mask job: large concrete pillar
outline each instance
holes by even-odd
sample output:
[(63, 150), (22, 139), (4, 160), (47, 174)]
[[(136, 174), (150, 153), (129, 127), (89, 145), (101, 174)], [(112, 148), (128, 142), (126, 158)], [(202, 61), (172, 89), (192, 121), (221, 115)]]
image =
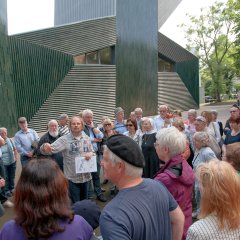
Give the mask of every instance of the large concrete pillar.
[(117, 36), (116, 55), (117, 77), (117, 106), (121, 106), (125, 109), (127, 114), (136, 107), (142, 107), (145, 115), (150, 115), (156, 113), (157, 107), (157, 77), (158, 67), (157, 63), (158, 59), (157, 41), (158, 23), (158, 0), (140, 0), (136, 1), (122, 0), (117, 0)]

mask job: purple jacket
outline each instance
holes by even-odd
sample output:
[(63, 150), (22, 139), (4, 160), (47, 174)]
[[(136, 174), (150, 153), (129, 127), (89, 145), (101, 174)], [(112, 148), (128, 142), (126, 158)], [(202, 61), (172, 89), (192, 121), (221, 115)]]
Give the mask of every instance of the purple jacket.
[[(182, 158), (181, 154), (175, 156), (166, 163), (157, 173), (154, 178), (154, 179), (162, 182), (173, 196), (179, 205), (183, 212), (185, 217), (184, 231), (183, 238), (184, 239), (186, 238), (186, 234), (189, 227), (192, 223), (192, 193), (194, 182), (194, 173), (187, 161)], [(182, 173), (180, 176), (176, 176), (174, 173), (167, 169), (169, 168), (176, 165), (182, 163)]]

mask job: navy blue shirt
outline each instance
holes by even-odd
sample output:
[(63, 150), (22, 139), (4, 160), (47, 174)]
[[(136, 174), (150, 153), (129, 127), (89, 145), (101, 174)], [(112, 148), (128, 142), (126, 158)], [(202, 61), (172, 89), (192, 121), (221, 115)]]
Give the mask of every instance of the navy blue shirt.
[(240, 134), (239, 132), (236, 136), (232, 136), (231, 134), (232, 130), (231, 130), (227, 132), (224, 142), (225, 145), (231, 144), (236, 142), (240, 142)]
[(169, 212), (176, 209), (178, 205), (172, 196), (162, 183), (149, 179), (144, 179), (143, 182), (136, 186), (120, 190), (118, 194), (103, 210), (100, 219), (100, 229), (104, 240), (131, 240), (171, 240), (171, 225)]

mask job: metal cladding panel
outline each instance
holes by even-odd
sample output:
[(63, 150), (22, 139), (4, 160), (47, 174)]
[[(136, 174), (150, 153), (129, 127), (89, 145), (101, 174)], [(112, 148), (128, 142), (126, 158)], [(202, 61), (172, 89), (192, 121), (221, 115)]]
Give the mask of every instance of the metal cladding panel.
[(173, 109), (188, 110), (193, 108), (196, 109), (198, 108), (198, 104), (194, 100), (185, 85), (182, 81), (180, 77), (177, 73), (169, 72), (168, 73), (164, 72), (158, 72), (158, 106), (164, 104), (168, 105), (173, 111)]
[(64, 78), (73, 65), (73, 61), (72, 57), (62, 53), (26, 42), (15, 38), (16, 37), (10, 37), (11, 47), (11, 54), (13, 73), (12, 77), (15, 90), (15, 96), (17, 113), (17, 117), (24, 116), (29, 120), (31, 119), (51, 93)]
[(173, 62), (180, 62), (189, 60), (198, 59), (197, 57), (179, 45), (164, 35), (162, 33), (158, 32), (158, 51), (160, 54), (161, 55), (167, 59), (168, 59)]
[(7, 35), (7, 0), (1, 0), (0, 3), (0, 127), (6, 127), (8, 130), (8, 135), (12, 136), (15, 130), (13, 126), (16, 124), (16, 110), (14, 94), (14, 86), (12, 82), (11, 75), (11, 60), (9, 51), (9, 39)]
[(49, 97), (30, 121), (30, 126), (40, 132), (45, 131), (47, 123), (51, 119), (55, 119), (62, 113), (66, 113), (70, 116), (77, 115), (81, 111), (85, 109), (91, 109), (94, 113), (94, 121), (99, 123), (102, 116), (114, 117), (114, 112), (116, 105), (116, 67), (113, 65), (75, 65), (69, 72), (64, 79)]
[(182, 0), (158, 0), (158, 29), (165, 23), (168, 18), (177, 7)]
[(199, 62), (197, 58), (187, 61), (181, 62), (176, 63), (176, 71), (180, 77), (191, 94), (196, 103), (199, 104)]
[(160, 57), (161, 57), (174, 63), (175, 65), (175, 70), (179, 75), (190, 93), (197, 104), (199, 104), (199, 61), (197, 57), (188, 51), (162, 34), (158, 32), (158, 50)]
[(103, 17), (110, 16), (115, 16), (116, 14), (116, 0), (55, 0), (55, 5), (54, 24), (55, 26), (65, 24), (86, 20)]
[(19, 39), (42, 46), (71, 55), (77, 55), (97, 50), (111, 46), (116, 44), (116, 17), (110, 17), (108, 18), (104, 18), (81, 22), (63, 26), (46, 29), (27, 33), (16, 35), (13, 36), (18, 39)]
[(117, 106), (120, 106), (124, 108), (127, 114), (132, 111), (135, 107), (139, 106), (142, 107), (145, 114), (150, 115), (154, 113), (157, 106), (157, 67), (158, 69), (157, 61), (158, 57), (157, 44), (157, 0), (140, 0), (138, 1), (117, 1), (117, 36), (116, 55), (117, 77)]

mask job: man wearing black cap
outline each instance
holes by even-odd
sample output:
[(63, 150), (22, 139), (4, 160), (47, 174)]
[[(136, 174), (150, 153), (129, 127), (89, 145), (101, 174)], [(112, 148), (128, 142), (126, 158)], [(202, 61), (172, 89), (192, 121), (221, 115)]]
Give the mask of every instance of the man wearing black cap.
[(137, 143), (130, 138), (126, 136), (118, 134), (108, 138), (104, 152), (101, 164), (104, 170), (104, 177), (114, 183), (118, 187), (119, 191), (118, 195), (110, 202), (106, 206), (103, 210), (100, 219), (100, 228), (104, 240), (124, 239), (141, 240), (149, 239), (167, 240), (173, 239), (180, 240), (183, 232), (184, 218), (183, 214), (173, 197), (161, 183), (150, 179), (142, 179), (142, 174), (143, 168), (145, 164), (143, 155)]

